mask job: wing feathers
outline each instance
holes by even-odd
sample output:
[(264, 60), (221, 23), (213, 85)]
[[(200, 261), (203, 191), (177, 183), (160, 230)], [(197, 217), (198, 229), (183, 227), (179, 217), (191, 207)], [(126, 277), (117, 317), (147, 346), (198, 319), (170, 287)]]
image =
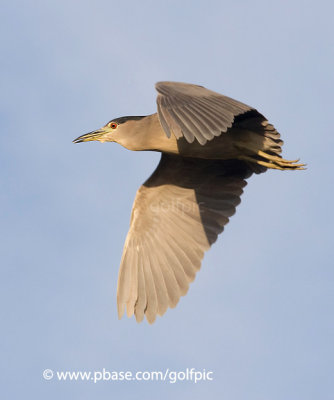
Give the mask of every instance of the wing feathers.
[(146, 307), (147, 303), (146, 291), (145, 278), (143, 269), (143, 265), (141, 257), (139, 257), (138, 262), (138, 296), (137, 300), (135, 304), (135, 309), (134, 311), (137, 322), (141, 322), (143, 320)]
[(218, 136), (232, 126), (235, 117), (253, 109), (247, 105), (230, 98), (211, 91), (203, 87), (189, 84), (173, 82), (157, 82), (156, 87), (158, 92), (157, 103), (158, 116), (167, 136), (170, 137), (172, 131), (177, 138), (183, 136), (190, 144), (196, 139), (202, 145), (216, 136)]
[(165, 313), (169, 305), (169, 300), (166, 286), (163, 273), (162, 274), (163, 265), (158, 263), (154, 253), (152, 251), (150, 254), (150, 262), (153, 279), (158, 303), (157, 314), (161, 316)]
[(166, 286), (169, 302), (169, 307), (172, 308), (176, 307), (177, 304), (181, 295), (181, 294), (178, 282), (176, 278), (173, 270), (167, 259), (163, 254), (158, 254), (158, 258), (160, 261), (160, 267), (165, 280)]
[(186, 294), (200, 267), (204, 252), (214, 243), (240, 202), (240, 196), (246, 183), (241, 175), (233, 176), (234, 171), (229, 164), (223, 161), (203, 160), (199, 161), (163, 154), (159, 165), (149, 180), (138, 190), (133, 208), (130, 229), (126, 240), (119, 273), (117, 297), (119, 317), (123, 315), (126, 307), (128, 317), (134, 314), (138, 322), (142, 321), (145, 315), (149, 323), (153, 323), (158, 315), (163, 315), (168, 307), (172, 308), (176, 306), (181, 296)]
[(147, 303), (146, 307), (145, 312), (146, 317), (149, 323), (153, 323), (156, 317), (158, 309), (158, 302), (157, 297), (152, 271), (151, 263), (149, 258), (144, 260), (143, 266), (145, 281), (146, 293)]

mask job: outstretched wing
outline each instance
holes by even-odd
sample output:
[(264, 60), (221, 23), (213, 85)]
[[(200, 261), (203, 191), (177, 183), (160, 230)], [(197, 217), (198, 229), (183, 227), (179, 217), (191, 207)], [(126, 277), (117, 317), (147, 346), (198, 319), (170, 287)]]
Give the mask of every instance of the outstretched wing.
[(153, 174), (138, 190), (133, 206), (130, 227), (124, 247), (118, 279), (117, 297), (119, 318), (123, 316), (126, 307), (129, 318), (134, 313), (138, 322), (142, 321), (145, 314), (149, 323), (153, 323), (157, 315), (163, 315), (169, 307), (174, 308), (181, 297), (187, 293), (189, 285), (195, 278), (196, 273), (200, 268), (204, 253), (217, 238), (240, 202), (240, 196), (246, 183), (244, 179), (250, 175), (246, 165), (241, 161), (224, 161), (191, 159), (178, 156), (162, 154), (161, 161)]
[(218, 136), (232, 126), (235, 117), (246, 112), (254, 109), (247, 105), (235, 100), (197, 85), (174, 82), (158, 82), (155, 86), (158, 92), (157, 103), (158, 116), (163, 129), (169, 138), (172, 132), (177, 138), (184, 136), (187, 141), (191, 143), (196, 139), (200, 144), (204, 145), (208, 140), (212, 140), (216, 136)]

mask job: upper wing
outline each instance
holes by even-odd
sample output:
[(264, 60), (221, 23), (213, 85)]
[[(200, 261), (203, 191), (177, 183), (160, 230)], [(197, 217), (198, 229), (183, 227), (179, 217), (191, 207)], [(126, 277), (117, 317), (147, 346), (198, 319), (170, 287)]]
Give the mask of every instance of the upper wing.
[(135, 314), (138, 323), (142, 320), (145, 314), (148, 322), (153, 323), (157, 314), (163, 315), (168, 307), (175, 307), (180, 297), (186, 294), (190, 283), (194, 280), (196, 273), (200, 268), (204, 253), (217, 238), (240, 202), (240, 196), (246, 183), (244, 179), (250, 173), (242, 161), (224, 161), (189, 159), (162, 153), (161, 161), (152, 176), (138, 190), (133, 206), (130, 227), (124, 247), (118, 279), (117, 297), (119, 318), (123, 315), (126, 306), (128, 316)]
[(184, 136), (186, 140), (191, 144), (196, 138), (200, 144), (204, 145), (208, 140), (212, 140), (215, 136), (219, 136), (222, 132), (226, 132), (228, 128), (232, 126), (235, 117), (253, 109), (252, 107), (230, 98), (209, 90), (201, 86), (190, 84), (174, 82), (158, 82), (155, 86), (158, 92), (157, 103), (158, 116), (163, 129), (169, 138), (172, 132), (178, 138)]

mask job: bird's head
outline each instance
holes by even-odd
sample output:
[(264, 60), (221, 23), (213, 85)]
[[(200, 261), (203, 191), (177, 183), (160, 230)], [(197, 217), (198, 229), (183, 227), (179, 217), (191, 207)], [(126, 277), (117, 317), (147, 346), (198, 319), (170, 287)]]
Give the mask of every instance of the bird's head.
[(127, 116), (114, 119), (110, 121), (105, 125), (101, 128), (83, 135), (73, 140), (74, 143), (77, 143), (90, 141), (111, 142), (122, 142), (122, 138), (128, 136), (136, 125), (136, 122), (145, 117), (141, 116)]

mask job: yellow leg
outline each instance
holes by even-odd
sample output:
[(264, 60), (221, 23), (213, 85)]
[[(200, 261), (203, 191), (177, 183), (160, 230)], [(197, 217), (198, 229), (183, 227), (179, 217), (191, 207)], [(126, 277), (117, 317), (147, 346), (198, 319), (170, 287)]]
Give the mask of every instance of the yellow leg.
[(241, 159), (261, 165), (271, 169), (288, 170), (304, 170), (305, 164), (300, 163), (298, 164), (299, 159), (295, 160), (287, 160), (280, 157), (272, 155), (260, 150), (256, 149), (252, 146), (248, 144), (247, 145), (243, 143), (238, 143), (237, 145), (240, 149), (249, 151), (255, 155), (260, 156), (262, 160), (254, 157), (254, 159), (252, 154), (248, 155), (243, 154), (238, 157)]
[[(296, 163), (301, 159), (291, 160), (287, 160), (280, 157), (271, 155), (264, 152), (260, 150), (256, 152), (258, 155), (269, 160), (273, 161), (277, 161), (282, 162), (287, 164)], [(304, 164), (299, 164), (302, 165)]]
[[(248, 156), (243, 155), (238, 157), (240, 158), (238, 159), (247, 161), (258, 164), (259, 165), (264, 166), (268, 168), (282, 170), (305, 170), (305, 168), (295, 165), (297, 164), (291, 165), (283, 165), (281, 166), (272, 162), (268, 162), (256, 159)], [(305, 164), (300, 164), (303, 165)]]

